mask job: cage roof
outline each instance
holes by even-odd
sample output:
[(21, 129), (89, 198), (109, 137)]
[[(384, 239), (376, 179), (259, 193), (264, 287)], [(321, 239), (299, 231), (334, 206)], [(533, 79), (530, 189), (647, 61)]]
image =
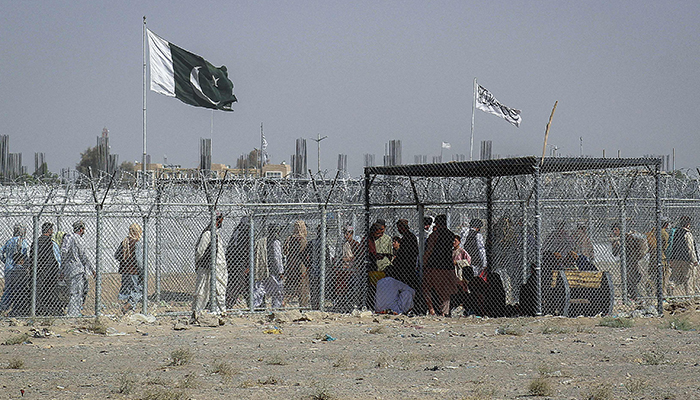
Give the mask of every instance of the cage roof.
[(365, 167), (365, 175), (383, 175), (417, 177), (492, 177), (534, 174), (538, 165), (542, 162), (540, 173), (570, 172), (592, 170), (624, 168), (645, 166), (649, 167), (661, 165), (661, 158), (585, 158), (563, 157), (547, 157), (543, 159), (533, 156), (485, 160), (426, 164), (387, 166)]

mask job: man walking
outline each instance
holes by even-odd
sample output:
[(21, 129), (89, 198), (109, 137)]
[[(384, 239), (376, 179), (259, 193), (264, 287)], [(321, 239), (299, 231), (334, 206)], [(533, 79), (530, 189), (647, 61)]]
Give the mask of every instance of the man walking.
[[(210, 287), (212, 270), (211, 261), (211, 253), (212, 227), (210, 223), (202, 232), (196, 245), (195, 250), (195, 266), (197, 274), (195, 291), (193, 305), (193, 318), (196, 320), (199, 314), (210, 300), (210, 294), (212, 291)], [(211, 300), (213, 312), (220, 313), (226, 311), (226, 291), (228, 279), (228, 274), (226, 260), (225, 248), (218, 231), (221, 227), (224, 219), (223, 214), (217, 213), (216, 218), (216, 227), (217, 231), (214, 237), (216, 250), (214, 262), (214, 272), (216, 279), (214, 291), (214, 298)]]
[(435, 219), (435, 226), (426, 243), (426, 251), (424, 255), (424, 263), (426, 267), (426, 271), (423, 283), (422, 290), (428, 309), (429, 315), (435, 315), (436, 311), (432, 299), (432, 292), (434, 291), (438, 301), (439, 310), (436, 313), (441, 316), (447, 316), (450, 311), (450, 296), (456, 292), (456, 280), (452, 258), (452, 251), (455, 234), (447, 228), (447, 220), (446, 215), (440, 214)]
[[(66, 304), (61, 301), (57, 295), (57, 284), (59, 279), (61, 263), (60, 249), (57, 243), (52, 240), (53, 230), (53, 224), (49, 222), (45, 222), (41, 227), (41, 235), (37, 241), (37, 294), (36, 311), (37, 315), (46, 316), (50, 316), (63, 315)], [(31, 246), (30, 255), (34, 254), (34, 245)]]
[(95, 268), (93, 264), (86, 254), (81, 242), (81, 239), (84, 234), (86, 229), (83, 221), (76, 221), (73, 225), (73, 233), (65, 236), (63, 240), (61, 250), (62, 269), (62, 274), (68, 285), (69, 289), (69, 298), (67, 312), (67, 316), (74, 317), (80, 316), (84, 301), (88, 291), (88, 272), (95, 276)]
[(698, 264), (698, 258), (692, 233), (690, 231), (690, 226), (692, 221), (689, 216), (682, 216), (679, 220), (679, 228), (674, 232), (669, 259), (671, 271), (671, 279), (675, 284), (676, 292), (672, 295), (693, 295), (695, 291), (695, 277)]

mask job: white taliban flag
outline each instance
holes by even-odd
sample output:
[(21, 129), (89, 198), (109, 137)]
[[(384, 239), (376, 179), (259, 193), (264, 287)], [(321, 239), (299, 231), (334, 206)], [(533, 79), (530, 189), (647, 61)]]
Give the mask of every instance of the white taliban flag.
[(501, 117), (518, 128), (521, 121), (521, 117), (520, 115), (521, 111), (516, 109), (507, 107), (499, 102), (488, 90), (477, 84), (476, 108), (481, 110)]
[(451, 148), (451, 144), (447, 142), (442, 142), (442, 148), (445, 149), (449, 149)]

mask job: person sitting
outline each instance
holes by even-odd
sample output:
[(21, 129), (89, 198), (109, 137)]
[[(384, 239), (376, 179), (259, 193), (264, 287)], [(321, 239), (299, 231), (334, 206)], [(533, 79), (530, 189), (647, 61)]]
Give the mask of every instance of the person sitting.
[(416, 291), (406, 284), (390, 276), (387, 276), (377, 281), (375, 304), (375, 312), (380, 313), (384, 313), (388, 312), (400, 314), (405, 314), (413, 308), (414, 298)]
[(597, 268), (589, 258), (582, 254), (579, 254), (576, 260), (576, 264), (577, 268), (581, 271), (598, 271), (598, 269)]

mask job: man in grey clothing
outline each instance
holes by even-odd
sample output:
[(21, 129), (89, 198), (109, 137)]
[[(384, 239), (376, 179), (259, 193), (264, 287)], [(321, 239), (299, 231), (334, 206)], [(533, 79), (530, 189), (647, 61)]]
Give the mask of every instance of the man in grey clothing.
[(81, 243), (81, 239), (85, 232), (85, 225), (83, 221), (76, 221), (73, 225), (73, 233), (65, 236), (62, 243), (61, 250), (61, 257), (62, 263), (61, 267), (62, 275), (69, 287), (69, 299), (67, 309), (67, 316), (74, 317), (80, 316), (83, 305), (88, 289), (88, 272), (95, 276), (95, 268), (93, 264), (86, 254), (84, 248)]

